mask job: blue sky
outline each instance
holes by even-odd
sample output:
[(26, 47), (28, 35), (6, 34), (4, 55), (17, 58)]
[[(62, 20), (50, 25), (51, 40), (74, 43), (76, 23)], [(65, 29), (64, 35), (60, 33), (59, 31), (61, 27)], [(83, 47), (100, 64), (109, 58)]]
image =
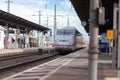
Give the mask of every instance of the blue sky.
[[(48, 27), (52, 29), (53, 31), (54, 21), (54, 6), (56, 3), (56, 8), (57, 22), (56, 20), (57, 24), (57, 28), (61, 28), (67, 26), (67, 20), (69, 15), (70, 22), (70, 26), (74, 26), (84, 35), (86, 39), (88, 39), (87, 34), (83, 27), (82, 28), (81, 23), (74, 9), (69, 0), (11, 0), (10, 7), (10, 13), (14, 14), (15, 15), (19, 16), (23, 18), (38, 24), (39, 22), (39, 18), (38, 16), (39, 12), (37, 11), (41, 11), (41, 25), (46, 26), (47, 26), (47, 15), (48, 17), (48, 21), (49, 19), (48, 26)], [(1, 10), (7, 11), (7, 1), (9, 0), (1, 0), (0, 7)]]

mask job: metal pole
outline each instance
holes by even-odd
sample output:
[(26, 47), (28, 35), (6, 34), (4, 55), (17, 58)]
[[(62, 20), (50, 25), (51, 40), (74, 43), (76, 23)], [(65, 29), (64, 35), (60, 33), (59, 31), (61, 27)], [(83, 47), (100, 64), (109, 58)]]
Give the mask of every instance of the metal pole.
[(6, 42), (5, 40), (5, 46), (4, 44), (6, 50), (7, 48), (8, 50), (8, 45), (7, 47), (8, 43), (9, 33), (9, 27), (7, 22), (6, 24), (6, 31), (5, 38)]
[(10, 0), (8, 0), (8, 9), (7, 7), (8, 10), (6, 11), (10, 12)]
[(114, 30), (113, 39), (114, 37), (113, 42), (113, 50), (112, 55), (113, 53), (112, 60), (112, 64), (113, 68), (116, 68), (117, 60), (116, 62), (117, 52), (117, 34), (118, 30), (117, 32), (117, 27), (118, 23), (117, 25), (118, 21), (117, 19), (118, 15), (117, 12), (118, 14), (118, 5), (116, 4), (114, 4), (114, 6), (113, 10), (114, 8), (113, 13), (113, 32)]
[(67, 21), (68, 27), (70, 26), (69, 19), (69, 14), (68, 17)]
[(41, 44), (40, 42), (42, 41), (40, 40), (41, 36), (41, 32), (39, 30), (38, 32), (39, 38), (38, 36), (39, 40), (39, 44), (38, 44), (40, 48)]
[(54, 10), (54, 37), (53, 42), (55, 42), (55, 38), (56, 28), (56, 5), (55, 3)]
[(37, 47), (39, 47), (39, 31), (37, 31), (37, 45), (38, 43)]
[(88, 80), (97, 80), (97, 71), (98, 63), (97, 65), (98, 55), (98, 31), (97, 16), (97, 10), (99, 6), (99, 0), (90, 0), (90, 37), (89, 52), (89, 71)]
[(43, 46), (43, 31), (41, 31), (40, 34), (40, 46)]
[(45, 5), (45, 9), (47, 9), (47, 2)]
[[(9, 28), (8, 23), (6, 23), (6, 26), (7, 28), (6, 32), (7, 42), (9, 38)], [(10, 0), (8, 0), (8, 6), (7, 11), (9, 14), (10, 10)], [(6, 44), (6, 50), (8, 48), (7, 44), (9, 43)]]
[(9, 0), (8, 0), (4, 2), (8, 3), (7, 4), (7, 11), (9, 14), (10, 10), (10, 3), (13, 1)]
[(109, 57), (111, 54), (111, 40), (109, 40)]
[(47, 29), (48, 27), (49, 21), (49, 17), (47, 15)]
[(41, 23), (41, 11), (39, 11), (39, 26)]
[(119, 1), (119, 17), (118, 30), (118, 76), (120, 79), (120, 0)]
[(8, 5), (7, 8), (8, 6), (7, 11), (10, 12), (10, 4), (11, 0), (9, 0), (7, 1)]

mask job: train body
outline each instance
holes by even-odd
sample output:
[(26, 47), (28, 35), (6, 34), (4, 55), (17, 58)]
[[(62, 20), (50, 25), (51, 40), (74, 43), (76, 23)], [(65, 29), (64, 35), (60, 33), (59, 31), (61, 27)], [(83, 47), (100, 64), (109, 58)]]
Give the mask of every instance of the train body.
[(55, 42), (54, 46), (57, 51), (61, 52), (65, 53), (63, 52), (73, 51), (77, 49), (83, 48), (88, 46), (88, 42), (85, 41), (81, 34), (76, 28), (72, 27), (65, 27), (61, 29), (57, 29), (55, 37)]

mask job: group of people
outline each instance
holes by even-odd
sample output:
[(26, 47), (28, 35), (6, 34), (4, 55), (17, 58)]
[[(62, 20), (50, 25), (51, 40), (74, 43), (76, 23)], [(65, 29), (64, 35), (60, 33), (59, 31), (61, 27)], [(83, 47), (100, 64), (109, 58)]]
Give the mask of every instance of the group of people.
[(22, 48), (33, 47), (37, 47), (38, 46), (37, 41), (35, 38), (31, 38), (28, 36), (23, 36), (23, 37), (20, 35), (18, 35), (17, 38), (12, 37), (14, 36), (9, 36), (9, 38), (5, 36), (4, 39), (4, 48), (6, 49), (11, 48), (15, 48), (13, 47), (18, 48)]
[[(10, 38), (4, 37), (4, 47), (5, 49), (10, 48), (14, 48), (13, 45), (17, 45), (15, 44), (18, 43), (18, 48), (22, 48), (25, 47), (25, 40), (21, 38), (17, 38), (17, 40), (16, 40), (12, 37)], [(11, 46), (9, 46), (10, 44)]]

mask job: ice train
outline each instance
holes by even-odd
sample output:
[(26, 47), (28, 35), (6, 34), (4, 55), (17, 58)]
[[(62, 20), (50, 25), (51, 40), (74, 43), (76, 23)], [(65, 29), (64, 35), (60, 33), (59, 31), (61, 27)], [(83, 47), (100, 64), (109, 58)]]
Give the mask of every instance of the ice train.
[(63, 53), (69, 51), (73, 51), (77, 49), (83, 48), (88, 46), (88, 41), (86, 41), (78, 30), (74, 27), (65, 27), (61, 29), (57, 29), (56, 33), (55, 38), (54, 46), (56, 50)]

